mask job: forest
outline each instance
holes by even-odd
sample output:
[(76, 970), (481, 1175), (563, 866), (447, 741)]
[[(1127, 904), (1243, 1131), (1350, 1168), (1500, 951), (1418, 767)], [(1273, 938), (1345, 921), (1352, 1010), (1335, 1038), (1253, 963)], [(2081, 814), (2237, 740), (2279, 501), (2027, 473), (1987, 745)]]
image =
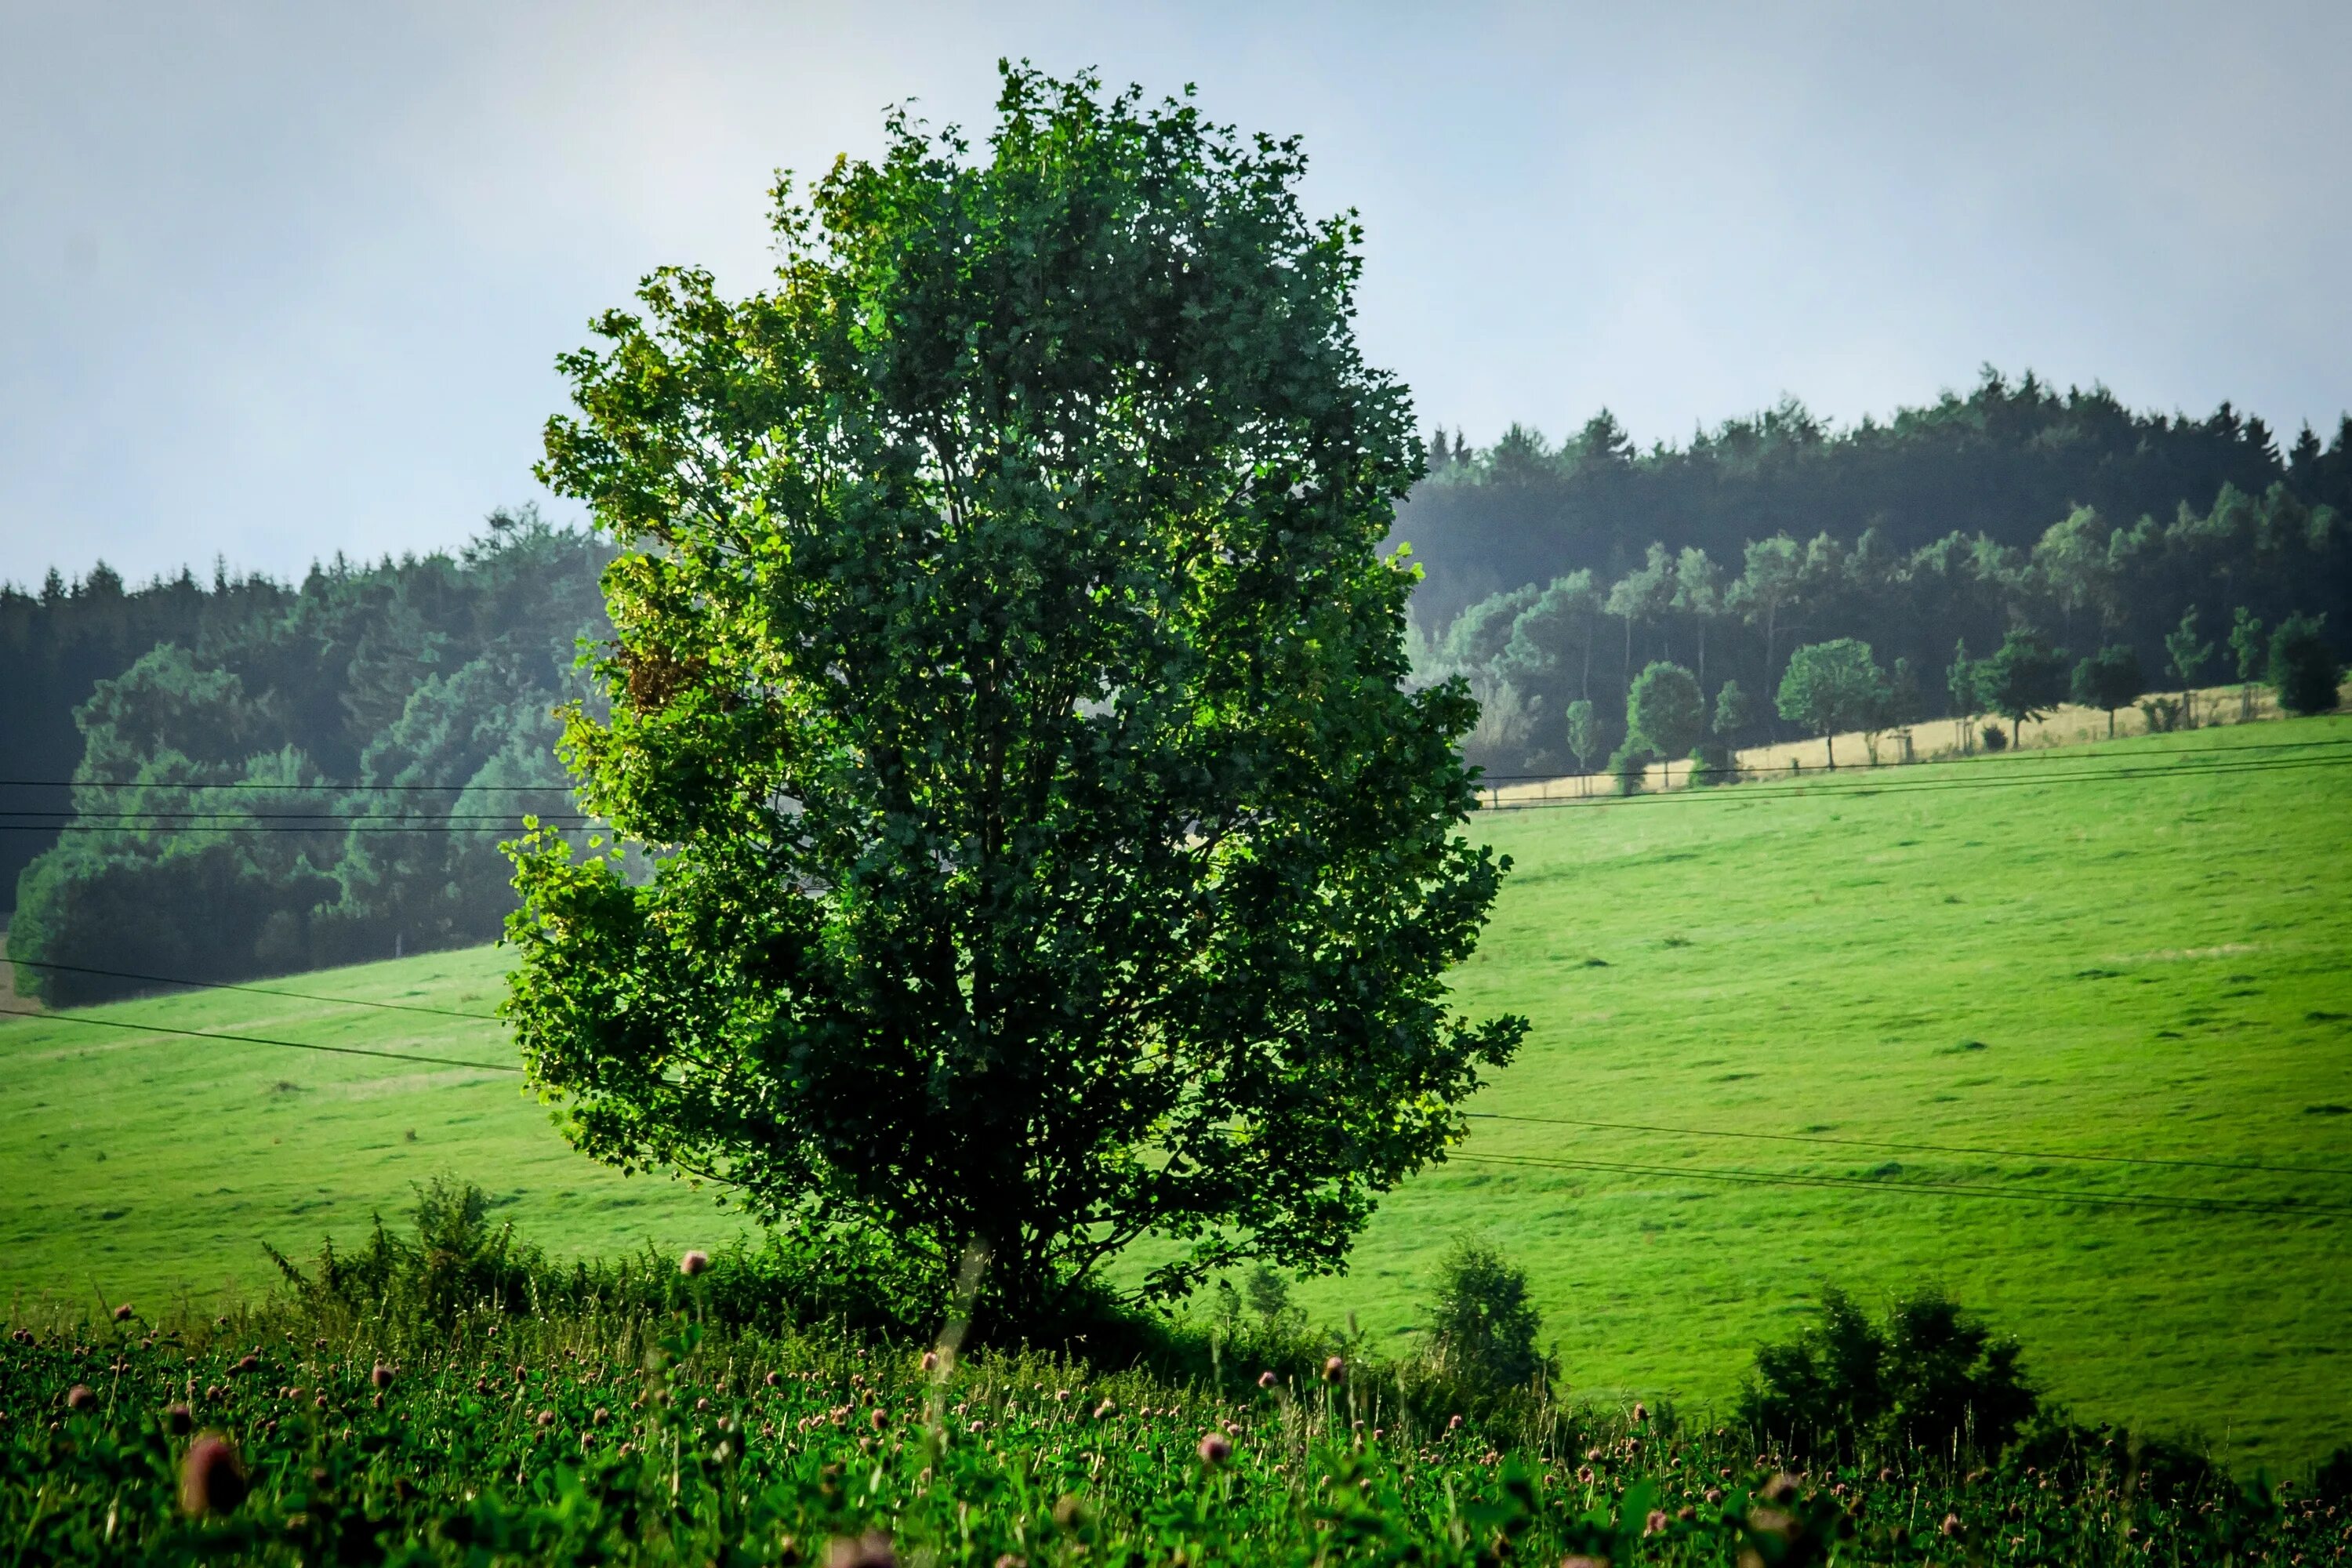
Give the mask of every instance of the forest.
[(187, 574), (131, 592), (103, 565), (69, 588), (53, 574), (39, 594), (0, 593), (0, 652), (10, 676), (0, 687), (0, 867), (16, 893), (7, 938), (20, 991), (62, 1005), (146, 989), (128, 974), (228, 980), (492, 939), (512, 902), (500, 843), (530, 811), (560, 819), (570, 808), (552, 710), (586, 689), (574, 669), (579, 640), (604, 626), (597, 574), (609, 552), (584, 532), (555, 528), (530, 511), (493, 513), (481, 535), (456, 554), (316, 565), (299, 586), (218, 571), (208, 588)]
[[(1722, 748), (1792, 732), (1785, 689), (1797, 649), (1859, 643), (1861, 680), (1888, 723), (2001, 709), (1994, 678), (2006, 672), (2055, 701), (2098, 664), (2136, 691), (2268, 678), (2275, 644), (2289, 634), (2340, 650), (2352, 578), (2352, 417), (2325, 445), (2306, 427), (2283, 452), (2268, 426), (2225, 405), (2202, 420), (2128, 410), (2104, 390), (2065, 392), (1988, 372), (1971, 393), (1835, 431), (1793, 403), (1642, 453), (1605, 412), (1559, 446), (1519, 426), (1483, 450), (1440, 428), (1390, 539), (1424, 573), (1411, 609), (1417, 679), (1465, 676), (1485, 710), (1466, 750), (1491, 774), (1568, 772), (1625, 750), (1629, 694), (1653, 663), (1687, 670), (1689, 690), (1652, 689), (1652, 713), (1684, 707), (1679, 726)], [(610, 635), (597, 581), (610, 547), (527, 510), (502, 512), (456, 554), (317, 564), (298, 585), (223, 570), (131, 587), (102, 564), (79, 581), (0, 590), (0, 881), (20, 990), (61, 1005), (128, 993), (141, 983), (83, 970), (226, 980), (492, 939), (513, 901), (501, 842), (526, 814), (569, 811), (552, 710), (588, 693), (580, 649)], [(1807, 655), (1798, 695), (1839, 716), (1836, 658)]]
[[(2203, 420), (2130, 411), (2103, 389), (2065, 391), (1988, 370), (1971, 394), (1833, 431), (1795, 403), (1642, 453), (1605, 410), (1557, 447), (1522, 426), (1481, 450), (1440, 428), (1429, 441), (1429, 473), (1401, 510), (1391, 543), (1409, 546), (1425, 576), (1413, 602), (1415, 657), (1423, 679), (1465, 675), (1486, 707), (1469, 752), (1492, 773), (1558, 773), (1592, 764), (1625, 738), (1628, 692), (1650, 664), (1667, 661), (1689, 672), (1715, 738), (1727, 747), (1789, 734), (1779, 700), (1794, 649), (1848, 639), (1864, 644), (1887, 691), (1892, 722), (1998, 710), (1985, 662), (2018, 637), (2036, 654), (2043, 701), (2064, 700), (2083, 663), (2136, 668), (2140, 690), (2266, 679), (2280, 629), (2339, 648), (2352, 576), (2352, 416), (2326, 445), (2306, 426), (2283, 454), (2268, 426), (2225, 405)], [(1571, 706), (1591, 703), (1572, 741)]]

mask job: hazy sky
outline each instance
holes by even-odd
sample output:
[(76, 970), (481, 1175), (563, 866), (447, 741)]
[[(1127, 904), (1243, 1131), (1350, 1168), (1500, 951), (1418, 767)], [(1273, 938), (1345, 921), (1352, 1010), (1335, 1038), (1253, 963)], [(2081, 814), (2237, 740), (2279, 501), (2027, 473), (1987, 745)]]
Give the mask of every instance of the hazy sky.
[(1795, 394), (1841, 422), (1970, 384), (1982, 362), (2111, 388), (2134, 404), (2202, 414), (2227, 397), (2287, 433), (2352, 405), (2351, 5), (175, 5), (142, 8), (0, 0), (0, 581), (108, 561), (134, 579), (214, 561), (297, 574), (316, 555), (425, 549), (462, 540), (491, 506), (534, 499), (539, 427), (562, 398), (551, 360), (658, 262), (702, 262), (739, 291), (760, 279), (768, 173), (875, 151), (884, 106), (911, 97), (929, 118), (984, 129), (1002, 54), (1172, 92), (1192, 80), (1217, 117), (1307, 140), (1314, 205), (1361, 209), (1370, 256), (1360, 328), (1370, 355), (1407, 378), (1423, 416), (1487, 439), (1513, 418), (1564, 432), (1606, 402), (1645, 445)]

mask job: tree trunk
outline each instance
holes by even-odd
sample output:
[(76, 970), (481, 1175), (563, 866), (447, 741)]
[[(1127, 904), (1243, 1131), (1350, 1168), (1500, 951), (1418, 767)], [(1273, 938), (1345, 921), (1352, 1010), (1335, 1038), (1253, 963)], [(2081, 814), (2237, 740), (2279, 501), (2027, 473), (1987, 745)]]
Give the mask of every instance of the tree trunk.
[(1827, 766), (1830, 772), (1835, 770), (1834, 754), (1834, 740), (1833, 733), (1825, 732), (1824, 738), (1827, 755)]

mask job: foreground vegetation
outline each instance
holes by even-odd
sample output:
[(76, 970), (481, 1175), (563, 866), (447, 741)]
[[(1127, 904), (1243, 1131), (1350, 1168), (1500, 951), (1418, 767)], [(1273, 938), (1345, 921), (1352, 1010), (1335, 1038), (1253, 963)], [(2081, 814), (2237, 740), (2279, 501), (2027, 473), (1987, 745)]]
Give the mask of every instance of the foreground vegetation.
[[(129, 1303), (100, 1318), (14, 1324), (0, 1354), (0, 1527), (24, 1561), (803, 1563), (881, 1568), (899, 1558), (1015, 1566), (1037, 1563), (1653, 1563), (2333, 1561), (2352, 1551), (2352, 1456), (2284, 1493), (2237, 1485), (2190, 1454), (2044, 1413), (2013, 1379), (2014, 1354), (1929, 1300), (1879, 1337), (1839, 1302), (1811, 1335), (1759, 1359), (1764, 1388), (1731, 1424), (1689, 1422), (1668, 1409), (1580, 1407), (1477, 1377), (1481, 1360), (1382, 1362), (1309, 1336), (1275, 1301), (1261, 1320), (1190, 1335), (1108, 1315), (1089, 1361), (1017, 1349), (957, 1357), (954, 1326), (938, 1343), (809, 1323), (776, 1251), (562, 1271), (484, 1221), (478, 1200), (437, 1187), (419, 1204), (415, 1240), (378, 1233), (354, 1255), (324, 1254), (261, 1306), (222, 1317), (152, 1321)], [(881, 1299), (837, 1278), (838, 1305)]]

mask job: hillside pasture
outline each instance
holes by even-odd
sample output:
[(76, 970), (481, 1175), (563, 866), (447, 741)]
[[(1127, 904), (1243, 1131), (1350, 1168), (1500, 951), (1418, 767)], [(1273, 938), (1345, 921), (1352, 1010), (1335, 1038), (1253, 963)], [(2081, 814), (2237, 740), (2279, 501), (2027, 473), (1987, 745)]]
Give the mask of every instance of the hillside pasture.
[[(2080, 1415), (2205, 1436), (2231, 1461), (2291, 1469), (2352, 1436), (2352, 889), (2344, 875), (2352, 721), (2325, 718), (2242, 731), (2284, 749), (2239, 754), (2209, 731), (2138, 739), (2014, 763), (1989, 759), (1481, 815), (1475, 826), (1516, 861), (1492, 929), (1456, 987), (1468, 1008), (1524, 1012), (1535, 1026), (1521, 1058), (1480, 1100), (1466, 1145), (1386, 1203), (1345, 1277), (1309, 1285), (1309, 1307), (1409, 1347), (1438, 1257), (1459, 1236), (1483, 1237), (1528, 1267), (1576, 1395), (1723, 1402), (1760, 1340), (1782, 1337), (1830, 1282), (1865, 1297), (1938, 1282), (2022, 1339), (2032, 1370)], [(572, 1153), (521, 1088), (496, 1023), (217, 990), (0, 1026), (0, 1292), (70, 1301), (251, 1288), (273, 1277), (261, 1242), (300, 1252), (404, 1206), (411, 1184), (445, 1170), (485, 1183), (525, 1234), (565, 1256), (723, 1240), (737, 1224), (681, 1183), (618, 1176)], [(283, 990), (487, 1015), (499, 996), (503, 953), (476, 949), (270, 983)], [(85, 1018), (481, 1062), (479, 1068), (107, 1029)]]

